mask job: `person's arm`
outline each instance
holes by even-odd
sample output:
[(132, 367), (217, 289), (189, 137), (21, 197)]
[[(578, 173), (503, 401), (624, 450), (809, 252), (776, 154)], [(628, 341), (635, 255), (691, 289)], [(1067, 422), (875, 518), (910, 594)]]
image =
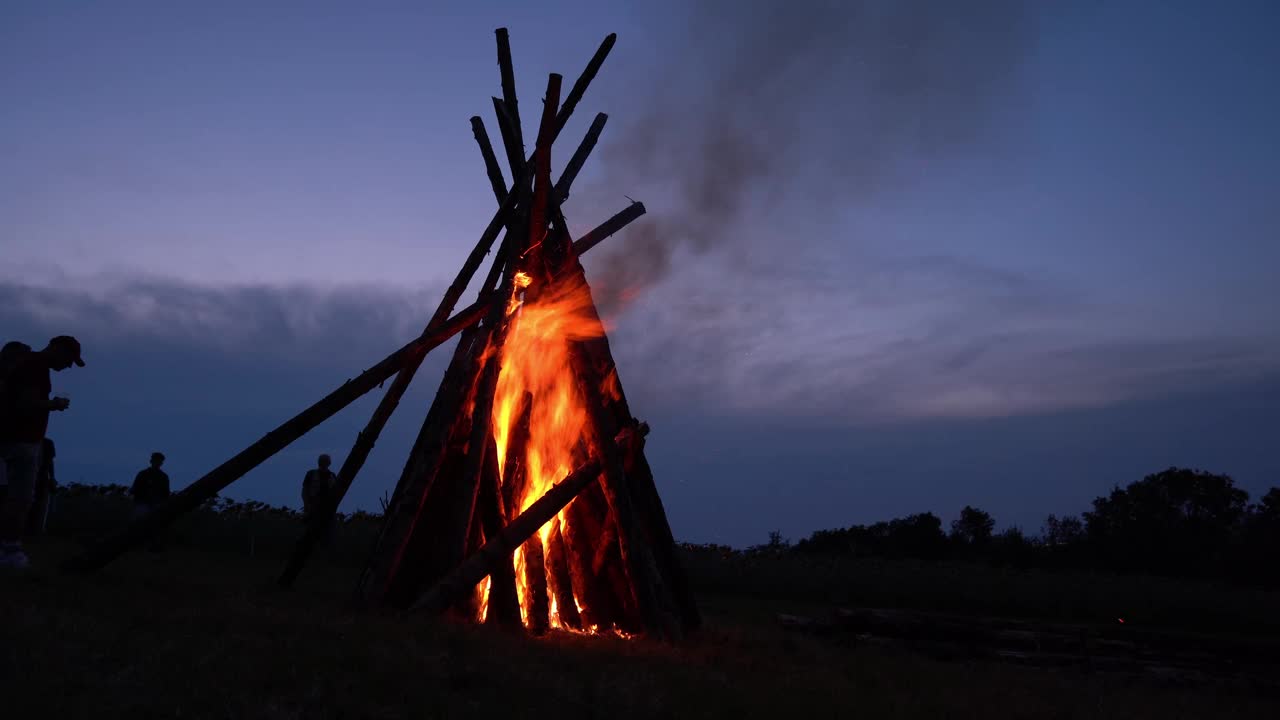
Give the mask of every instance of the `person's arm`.
[(144, 488), (145, 482), (144, 475), (145, 477), (145, 471), (137, 473), (137, 474), (129, 492), (130, 495), (137, 498)]
[(37, 388), (23, 387), (15, 391), (14, 406), (20, 411), (26, 412), (47, 410), (52, 411), (61, 411), (67, 409), (69, 401), (64, 398), (48, 398), (46, 394)]

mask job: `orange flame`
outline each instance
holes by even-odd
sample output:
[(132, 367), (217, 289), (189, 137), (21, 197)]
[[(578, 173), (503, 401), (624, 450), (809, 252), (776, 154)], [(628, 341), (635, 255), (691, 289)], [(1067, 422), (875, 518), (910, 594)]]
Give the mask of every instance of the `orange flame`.
[[(508, 520), (515, 517), (586, 460), (575, 453), (587, 427), (587, 412), (569, 360), (572, 343), (603, 335), (604, 328), (594, 311), (590, 292), (580, 276), (573, 276), (545, 289), (537, 297), (521, 299), (522, 291), (531, 284), (531, 278), (523, 273), (516, 274), (517, 287), (508, 310), (514, 314), (502, 351), (502, 364), (496, 390), (492, 418), (499, 473), (504, 483), (511, 480), (507, 477), (508, 451), (516, 425), (525, 411), (526, 394), (532, 399), (529, 411), (529, 434), (522, 462), (527, 479), (507, 510)], [(522, 547), (515, 552), (514, 562), (522, 621), (528, 626), (534, 591), (527, 586), (524, 551)], [(550, 626), (564, 629), (556, 595), (548, 590)], [(549, 541), (553, 518), (534, 535), (542, 543), (545, 557), (552, 556)], [(488, 580), (479, 588), (481, 615), (487, 614)], [(572, 590), (577, 608), (583, 608), (577, 587)], [(562, 511), (557, 517), (563, 527), (569, 522)]]

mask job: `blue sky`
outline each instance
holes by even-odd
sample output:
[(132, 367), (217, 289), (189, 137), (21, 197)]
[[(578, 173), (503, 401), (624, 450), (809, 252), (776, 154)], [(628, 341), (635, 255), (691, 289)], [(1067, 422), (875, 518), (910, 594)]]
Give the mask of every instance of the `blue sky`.
[[(73, 411), (53, 419), (64, 481), (127, 482), (153, 449), (164, 449), (177, 485), (194, 478), (416, 334), (494, 208), (467, 118), (479, 113), (495, 135), (489, 96), (499, 93), (492, 30), (509, 26), (523, 107), (534, 108), (552, 70), (572, 81), (607, 32), (620, 40), (556, 149), (562, 162), (597, 111), (611, 119), (565, 210), (580, 232), (639, 198), (650, 214), (587, 258), (588, 271), (613, 320), (612, 340), (634, 410), (655, 428), (649, 448), (677, 535), (689, 540), (751, 544), (776, 527), (791, 535), (930, 509), (948, 518), (969, 502), (1034, 532), (1047, 513), (1081, 511), (1095, 494), (1176, 463), (1229, 473), (1253, 493), (1279, 482), (1280, 464), (1270, 454), (1280, 396), (1277, 266), (1280, 104), (1269, 77), (1280, 56), (1267, 34), (1280, 13), (1270, 2), (981, 2), (958, 12), (947, 2), (667, 4), (356, 3), (9, 2), (0, 16), (0, 335), (34, 341), (66, 331), (83, 339), (89, 368), (54, 379), (73, 398)], [(377, 398), (368, 397), (232, 488), (229, 495), (294, 503), (301, 474), (321, 450), (340, 460)], [(439, 358), (427, 364), (352, 493), (350, 505), (370, 507), (393, 482), (438, 378)]]

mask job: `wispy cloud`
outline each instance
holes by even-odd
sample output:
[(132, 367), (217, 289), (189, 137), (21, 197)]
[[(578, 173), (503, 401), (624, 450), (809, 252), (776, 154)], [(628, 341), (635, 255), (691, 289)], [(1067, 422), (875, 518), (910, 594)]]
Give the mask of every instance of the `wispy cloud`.
[(938, 417), (964, 418), (1046, 413), (1072, 408), (1104, 407), (1135, 399), (1260, 377), (1280, 370), (1280, 336), (1248, 336), (1191, 329), (1174, 336), (1114, 317), (1114, 311), (1045, 277), (1008, 271), (954, 258), (934, 256), (907, 260), (866, 257), (846, 268), (800, 271), (777, 262), (740, 287), (688, 276), (666, 282), (619, 319), (617, 347), (628, 379), (635, 374), (649, 394), (715, 413), (771, 413), (795, 416), (817, 416), (862, 423)]
[(257, 285), (221, 287), (195, 285), (162, 278), (76, 277), (61, 276), (30, 284), (0, 283), (0, 318), (7, 314), (6, 323), (110, 341), (150, 342), (249, 355), (289, 356), (351, 362), (353, 356), (376, 360), (370, 353), (390, 352), (419, 333), (438, 302), (438, 292), (424, 290), (413, 294), (370, 287), (322, 288), (300, 284), (284, 287)]
[[(736, 287), (713, 265), (669, 279), (611, 320), (613, 345), (626, 383), (639, 407), (679, 407), (695, 413), (816, 417), (863, 423), (926, 417), (978, 417), (1044, 413), (1067, 408), (1096, 407), (1218, 383), (1248, 379), (1280, 369), (1280, 344), (1275, 337), (1243, 337), (1201, 333), (1174, 337), (1105, 323), (1106, 311), (1044, 278), (984, 266), (955, 257), (904, 259), (864, 257), (850, 269), (789, 268), (777, 262), (754, 273), (748, 260), (732, 277), (753, 278), (749, 287)], [(411, 294), (370, 288), (322, 289), (304, 286), (202, 287), (152, 278), (130, 280), (63, 282), (61, 286), (0, 284), (0, 318), (6, 327), (33, 333), (73, 332), (90, 341), (209, 349), (225, 356), (285, 358), (302, 365), (357, 371), (416, 335), (439, 299), (434, 289)]]

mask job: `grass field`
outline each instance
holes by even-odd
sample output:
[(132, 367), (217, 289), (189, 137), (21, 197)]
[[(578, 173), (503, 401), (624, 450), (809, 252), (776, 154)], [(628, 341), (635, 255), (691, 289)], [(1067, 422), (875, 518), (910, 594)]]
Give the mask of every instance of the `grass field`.
[[(783, 560), (722, 563), (718, 570), (710, 553), (689, 558), (706, 620), (706, 630), (681, 647), (557, 634), (536, 640), (431, 619), (348, 613), (342, 608), (357, 568), (346, 556), (310, 569), (293, 592), (279, 591), (271, 582), (283, 559), (281, 551), (229, 552), (178, 546), (159, 554), (134, 553), (92, 577), (67, 577), (49, 568), (76, 547), (68, 540), (46, 539), (30, 546), (37, 568), (23, 575), (0, 574), (0, 612), (4, 618), (0, 662), (5, 717), (381, 718), (386, 717), (575, 718), (806, 717), (983, 717), (1072, 718), (1280, 717), (1276, 700), (1222, 687), (1172, 687), (1149, 680), (980, 662), (940, 662), (892, 648), (826, 641), (785, 632), (775, 622), (776, 613), (814, 610), (844, 601), (907, 598), (917, 607), (972, 597), (981, 577), (946, 590), (922, 568), (826, 570), (828, 579)], [(1238, 610), (1275, 599), (1204, 589), (1186, 599), (1156, 605), (1174, 607), (1235, 597)], [(993, 608), (1011, 596), (1024, 605), (1043, 595), (1014, 590), (1016, 579), (988, 587)]]

